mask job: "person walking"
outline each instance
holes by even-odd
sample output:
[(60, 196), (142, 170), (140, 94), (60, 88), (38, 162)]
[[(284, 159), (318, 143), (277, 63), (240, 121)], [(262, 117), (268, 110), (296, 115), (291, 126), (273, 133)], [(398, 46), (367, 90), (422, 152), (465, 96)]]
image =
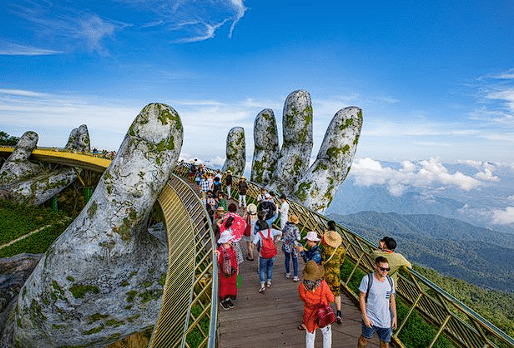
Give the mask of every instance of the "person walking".
[(243, 176), (242, 175), (238, 184), (239, 194), (239, 208), (244, 207), (242, 208), (246, 208), (246, 197), (247, 191), (249, 187), (246, 181), (246, 179), (244, 175)]
[(260, 287), (258, 291), (259, 293), (263, 293), (266, 289), (266, 287), (271, 287), (272, 283), (272, 275), (275, 256), (277, 252), (276, 247), (274, 243), (274, 239), (281, 236), (281, 231), (270, 228), (265, 220), (258, 220), (256, 223), (256, 227), (258, 231), (254, 238), (253, 243), (259, 248), (259, 275)]
[(282, 194), (280, 197), (281, 202), (280, 211), (280, 223), (281, 229), (284, 229), (285, 226), (288, 221), (288, 214), (290, 206), (285, 195)]
[(359, 287), (360, 294), (359, 299), (359, 303), (362, 316), (362, 333), (358, 340), (357, 348), (363, 348), (367, 346), (368, 340), (372, 338), (376, 331), (380, 341), (380, 348), (388, 348), (392, 335), (392, 331), (396, 329), (397, 323), (394, 280), (386, 274), (390, 271), (388, 260), (384, 257), (380, 256), (375, 259), (375, 271), (363, 277)]
[[(316, 313), (320, 304), (327, 304), (334, 302), (334, 296), (326, 282), (322, 279), (324, 274), (323, 267), (318, 265), (315, 261), (311, 260), (306, 263), (303, 273), (303, 279), (298, 288), (299, 296), (304, 304), (303, 324), (298, 328), (302, 330), (305, 328), (306, 332), (306, 348), (314, 348), (315, 338), (315, 332), (319, 327), (316, 318)], [(323, 335), (323, 348), (331, 348), (332, 340), (332, 335), (331, 324), (320, 329)]]
[(233, 179), (232, 174), (230, 170), (228, 170), (226, 171), (225, 182), (226, 189), (227, 191), (228, 199), (231, 199), (231, 188)]
[(293, 282), (299, 282), (298, 271), (298, 252), (294, 245), (298, 245), (301, 237), (300, 232), (297, 226), (299, 220), (296, 215), (293, 214), (289, 216), (289, 221), (285, 225), (285, 226), (282, 230), (283, 235), (282, 240), (282, 250), (284, 254), (286, 278), (291, 278), (290, 265), (290, 260), (292, 261), (293, 269)]
[(234, 307), (232, 300), (235, 300), (237, 296), (237, 283), (238, 265), (236, 257), (236, 253), (232, 245), (233, 236), (230, 230), (227, 230), (223, 232), (218, 240), (219, 246), (216, 252), (219, 266), (219, 284), (218, 291), (220, 300), (220, 304), (223, 309), (227, 310)]
[(336, 230), (336, 225), (334, 221), (328, 221), (328, 230), (322, 235), (322, 250), (321, 254), (322, 260), (322, 264), (325, 270), (324, 280), (326, 281), (335, 297), (336, 313), (336, 320), (338, 324), (342, 324), (341, 289), (341, 267), (344, 261), (345, 251), (344, 247), (342, 245), (342, 237)]
[(253, 240), (255, 236), (254, 232), (255, 225), (258, 219), (257, 214), (257, 206), (251, 202), (247, 207), (245, 214), (243, 217), (247, 225), (245, 230), (245, 234), (242, 239), (242, 240), (246, 241), (247, 248), (248, 252), (246, 259), (250, 261), (254, 261), (253, 246)]

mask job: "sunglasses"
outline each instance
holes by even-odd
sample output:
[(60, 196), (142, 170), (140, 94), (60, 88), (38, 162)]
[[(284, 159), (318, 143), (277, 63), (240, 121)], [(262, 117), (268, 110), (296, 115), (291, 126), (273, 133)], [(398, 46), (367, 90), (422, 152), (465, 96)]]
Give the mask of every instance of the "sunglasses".
[(378, 268), (382, 271), (390, 271), (390, 269), (388, 266), (387, 268), (378, 266)]

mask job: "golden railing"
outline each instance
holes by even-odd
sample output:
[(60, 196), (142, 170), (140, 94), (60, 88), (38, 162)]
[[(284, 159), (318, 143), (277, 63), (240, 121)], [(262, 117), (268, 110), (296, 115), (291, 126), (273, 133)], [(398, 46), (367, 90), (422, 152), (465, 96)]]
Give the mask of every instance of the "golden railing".
[(189, 185), (173, 174), (158, 198), (164, 216), (168, 239), (169, 261), (161, 308), (158, 321), (155, 327), (149, 347), (215, 347), (216, 341), (218, 277), (217, 262), (213, 262), (214, 258), (215, 243), (209, 218), (201, 201)]
[[(151, 347), (180, 347), (202, 346), (215, 347), (217, 314), (217, 263), (212, 261), (214, 245), (211, 226), (201, 202), (189, 186), (177, 177), (173, 176), (158, 199), (165, 216), (170, 248), (169, 269), (167, 276), (161, 312), (152, 339)], [(483, 348), (488, 347), (514, 347), (514, 340), (481, 316), (414, 270), (405, 268), (398, 273), (397, 294), (409, 307), (407, 315), (403, 318), (393, 336), (396, 346), (405, 347), (399, 337), (409, 319), (417, 312), (437, 330), (429, 346), (432, 347), (443, 334), (459, 347)], [(349, 287), (351, 280), (355, 281), (357, 269), (366, 273), (373, 271), (373, 261), (370, 254), (376, 248), (373, 244), (338, 224), (337, 230), (342, 236), (347, 258), (353, 263), (353, 268), (349, 273), (342, 276), (342, 286), (356, 300), (359, 295)], [(289, 200), (291, 214), (298, 215), (301, 232), (314, 231), (322, 233), (327, 224), (327, 218)], [(106, 164), (94, 164), (94, 169), (88, 166), (90, 156), (78, 155), (70, 165), (80, 165), (83, 161), (88, 169), (97, 171)], [(260, 191), (260, 185), (250, 182), (247, 194), (247, 202), (254, 202)], [(175, 174), (186, 178), (189, 165), (182, 163), (175, 168)], [(237, 199), (237, 177), (234, 177), (232, 196)], [(188, 343), (188, 339), (194, 336), (199, 342)], [(59, 159), (60, 164), (68, 164), (67, 159)]]
[[(509, 347), (514, 348), (514, 339), (502, 331), (468, 307), (414, 270), (403, 267), (399, 274), (396, 289), (398, 295), (408, 307), (407, 315), (398, 324), (398, 328), (394, 331), (393, 338), (395, 344), (400, 347), (405, 347), (399, 336), (415, 310), (429, 323), (436, 328), (436, 332), (428, 348), (432, 347), (443, 335), (447, 337), (458, 347), (482, 348), (489, 347)], [(349, 273), (342, 275), (341, 283), (346, 292), (357, 302), (359, 294), (350, 288), (349, 283), (357, 279), (356, 270), (366, 273), (372, 272), (374, 268), (371, 254), (377, 247), (367, 240), (353, 233), (338, 223), (337, 228), (343, 239), (343, 245), (346, 250), (346, 259), (351, 261), (353, 268)], [(314, 231), (321, 234), (326, 227), (329, 219), (292, 201), (288, 201), (290, 206), (289, 214), (296, 214), (299, 219), (298, 225), (302, 233), (309, 231)], [(247, 203), (255, 202), (262, 186), (248, 181)], [(189, 164), (185, 164), (176, 167), (176, 173), (186, 178)], [(238, 199), (237, 182), (240, 178), (233, 176), (232, 198)], [(274, 204), (280, 204), (277, 198)]]

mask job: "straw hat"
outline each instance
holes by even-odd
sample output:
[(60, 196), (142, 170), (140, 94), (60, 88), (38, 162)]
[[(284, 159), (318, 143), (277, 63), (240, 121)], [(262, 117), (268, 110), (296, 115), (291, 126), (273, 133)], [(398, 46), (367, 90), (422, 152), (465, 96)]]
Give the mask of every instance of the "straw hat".
[(217, 211), (225, 212), (224, 211), (224, 207), (223, 206), (219, 206), (217, 209)]
[(297, 216), (294, 214), (290, 215), (288, 218), (288, 222), (295, 223), (293, 224), (298, 224), (299, 220)]
[(220, 237), (218, 240), (218, 244), (223, 244), (228, 242), (234, 239), (234, 237), (230, 230), (225, 230), (225, 231), (221, 233)]
[(256, 214), (257, 210), (257, 206), (255, 204), (251, 203), (247, 206), (247, 212), (252, 215)]
[(246, 180), (246, 178), (243, 174), (240, 178), (242, 180)]
[(227, 170), (226, 173), (227, 174), (232, 174), (231, 170)]
[(311, 231), (307, 233), (306, 237), (302, 238), (311, 241), (317, 242), (321, 240), (318, 237), (316, 232)]
[(324, 242), (328, 245), (334, 248), (336, 248), (340, 246), (342, 242), (342, 238), (340, 234), (334, 231), (327, 231), (323, 236)]
[(324, 276), (325, 272), (323, 267), (317, 264), (314, 260), (309, 260), (305, 265), (303, 272), (303, 278), (304, 280), (308, 280), (315, 281), (322, 278)]

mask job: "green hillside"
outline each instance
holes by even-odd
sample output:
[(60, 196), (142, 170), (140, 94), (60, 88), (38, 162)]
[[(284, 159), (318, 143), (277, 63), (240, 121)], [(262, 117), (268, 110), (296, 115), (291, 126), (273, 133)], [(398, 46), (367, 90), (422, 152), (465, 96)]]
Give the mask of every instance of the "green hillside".
[(329, 216), (356, 233), (371, 241), (376, 241), (387, 235), (395, 238), (399, 246), (396, 250), (407, 257), (414, 264), (413, 268), (511, 336), (514, 336), (514, 276), (511, 266), (514, 255), (514, 235), (495, 232), (473, 226), (457, 220), (448, 219), (435, 215), (403, 215), (392, 213), (360, 212), (362, 213), (343, 216), (334, 214)]

